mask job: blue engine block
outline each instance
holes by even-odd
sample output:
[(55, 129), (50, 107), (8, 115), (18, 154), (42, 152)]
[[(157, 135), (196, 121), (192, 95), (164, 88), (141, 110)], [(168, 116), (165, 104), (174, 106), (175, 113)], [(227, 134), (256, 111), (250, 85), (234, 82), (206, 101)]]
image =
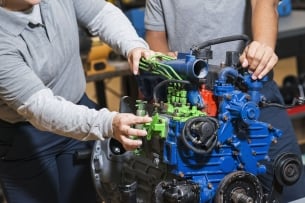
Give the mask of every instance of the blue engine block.
[[(166, 125), (169, 129), (165, 141), (164, 146), (163, 161), (170, 166), (172, 174), (189, 179), (196, 183), (200, 186), (200, 198), (199, 202), (209, 202), (214, 196), (221, 180), (229, 173), (236, 171), (243, 170), (255, 175), (267, 173), (264, 164), (259, 163), (263, 160), (269, 161), (268, 152), (271, 143), (275, 143), (277, 138), (281, 136), (282, 132), (266, 123), (258, 121), (259, 111), (258, 103), (263, 96), (258, 93), (262, 87), (262, 81), (251, 81), (250, 74), (244, 77), (250, 87), (248, 92), (244, 92), (235, 89), (233, 85), (226, 83), (226, 79), (220, 79), (215, 82), (214, 93), (220, 100), (218, 118), (217, 120), (210, 118), (211, 124), (207, 124), (205, 115), (193, 118), (195, 125), (211, 125), (217, 136), (207, 142), (215, 142), (210, 145), (215, 147), (209, 152), (206, 150), (201, 150), (200, 143), (197, 150), (191, 147), (187, 148), (183, 142), (179, 142), (180, 137), (185, 133), (184, 127), (191, 118), (184, 122), (185, 116), (177, 117), (169, 117)], [(220, 78), (228, 72), (238, 73), (234, 68), (227, 67), (221, 74)], [(205, 136), (204, 127), (199, 136)]]

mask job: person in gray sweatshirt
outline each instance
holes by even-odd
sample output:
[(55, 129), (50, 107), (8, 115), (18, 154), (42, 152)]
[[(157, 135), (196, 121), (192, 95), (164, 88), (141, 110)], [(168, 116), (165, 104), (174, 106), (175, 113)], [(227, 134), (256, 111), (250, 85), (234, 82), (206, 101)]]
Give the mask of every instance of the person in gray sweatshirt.
[(137, 35), (132, 25), (119, 8), (110, 3), (103, 0), (0, 0), (0, 154), (0, 182), (8, 202), (23, 203), (85, 203), (96, 202), (96, 195), (90, 171), (90, 160), (75, 160), (74, 155), (79, 150), (91, 150), (95, 140), (103, 140), (111, 137), (119, 141), (127, 151), (138, 148), (141, 144), (141, 140), (133, 139), (133, 136), (146, 136), (146, 131), (133, 128), (134, 124), (150, 122), (151, 118), (147, 116), (139, 117), (132, 114), (127, 114), (110, 111), (106, 108), (99, 109), (85, 94), (86, 80), (80, 56), (78, 29), (79, 25), (88, 29), (92, 35), (99, 36), (102, 41), (108, 44), (115, 50), (127, 58), (133, 73), (137, 74), (140, 57), (148, 57), (154, 54), (149, 48), (146, 42)]

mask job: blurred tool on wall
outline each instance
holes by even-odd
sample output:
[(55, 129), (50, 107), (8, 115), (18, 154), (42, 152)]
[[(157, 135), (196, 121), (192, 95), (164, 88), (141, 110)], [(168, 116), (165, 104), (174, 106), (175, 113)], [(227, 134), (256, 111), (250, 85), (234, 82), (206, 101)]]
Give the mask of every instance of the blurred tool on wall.
[(291, 0), (280, 0), (278, 4), (278, 12), (280, 17), (287, 16), (289, 16), (291, 14), (292, 10), (292, 5)]

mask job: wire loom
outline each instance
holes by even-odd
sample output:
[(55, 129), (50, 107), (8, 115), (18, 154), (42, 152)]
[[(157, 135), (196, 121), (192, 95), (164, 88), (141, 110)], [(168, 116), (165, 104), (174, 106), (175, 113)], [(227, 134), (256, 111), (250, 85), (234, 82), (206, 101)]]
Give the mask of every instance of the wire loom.
[(164, 61), (174, 60), (175, 58), (162, 54), (156, 54), (148, 59), (142, 58), (141, 59), (139, 66), (139, 68), (145, 71), (150, 72), (153, 74), (157, 75), (161, 75), (168, 79), (182, 80), (182, 79), (171, 66), (170, 66), (163, 63), (161, 62)]

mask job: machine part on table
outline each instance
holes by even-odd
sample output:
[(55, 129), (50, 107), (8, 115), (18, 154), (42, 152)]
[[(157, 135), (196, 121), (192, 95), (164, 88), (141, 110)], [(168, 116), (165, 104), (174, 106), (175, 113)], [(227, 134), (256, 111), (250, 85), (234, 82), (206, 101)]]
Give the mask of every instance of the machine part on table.
[(239, 67), (236, 58), (236, 53), (231, 51), (226, 55), (228, 64), (217, 66), (208, 64), (208, 57), (198, 58), (203, 55), (200, 50), (212, 45), (233, 40), (241, 40), (248, 43), (247, 36), (243, 35), (211, 40), (193, 48), (192, 55), (186, 54), (179, 54), (180, 58), (174, 59), (160, 54), (149, 59), (142, 59), (140, 66), (142, 70), (163, 76), (165, 80), (155, 86), (153, 94), (154, 103), (140, 100), (134, 101), (128, 97), (123, 97), (120, 106), (120, 112), (127, 112), (142, 116), (148, 114), (152, 117), (152, 122), (133, 127), (147, 130), (147, 136), (142, 138), (142, 146), (133, 152), (128, 152), (124, 150), (120, 143), (112, 139), (96, 142), (92, 155), (92, 172), (98, 193), (106, 203), (128, 202), (141, 203), (221, 203), (225, 202), (266, 203), (277, 198), (263, 192), (261, 183), (257, 177), (267, 172), (265, 163), (270, 162), (275, 172), (275, 178), (279, 184), (288, 185), (294, 184), (300, 177), (302, 164), (294, 154), (283, 153), (275, 161), (270, 159), (268, 153), (270, 146), (276, 144), (278, 138), (282, 136), (282, 131), (273, 127), (269, 124), (259, 120), (261, 104), (268, 105), (276, 105), (266, 103), (266, 99), (260, 92), (264, 82), (269, 81), (267, 76), (260, 80), (251, 80), (251, 74)]

